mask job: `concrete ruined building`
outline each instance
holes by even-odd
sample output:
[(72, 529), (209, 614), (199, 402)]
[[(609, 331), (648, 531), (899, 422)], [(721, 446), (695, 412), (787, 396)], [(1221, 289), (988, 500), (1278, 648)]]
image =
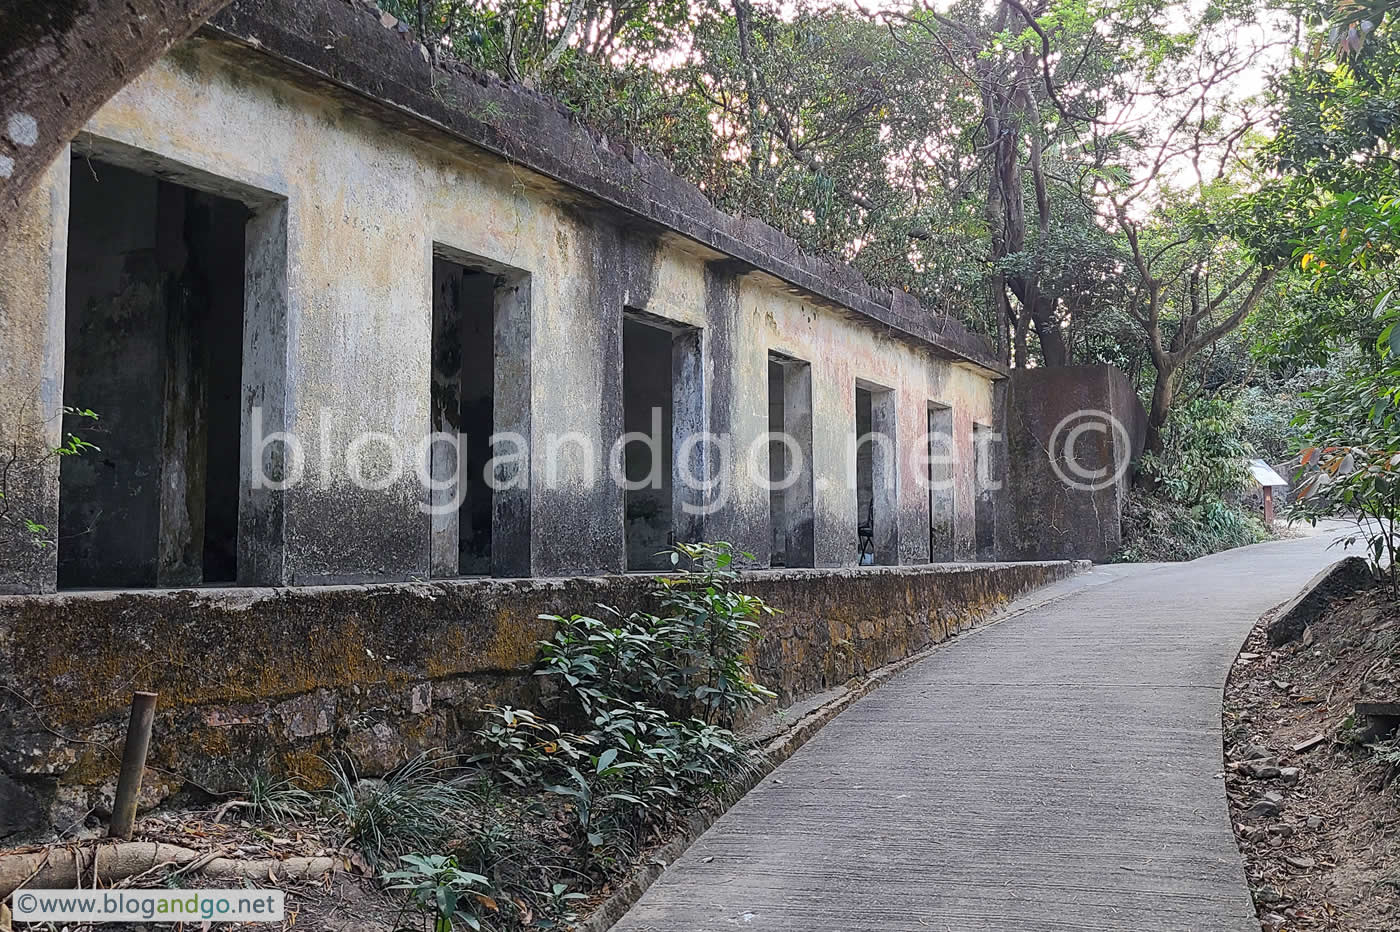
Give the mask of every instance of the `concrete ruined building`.
[[(753, 584), (787, 610), (759, 663), (787, 700), (825, 687), (935, 642), (999, 600), (1067, 571), (1064, 563), (939, 567), (997, 556), (1014, 502), (978, 487), (998, 446), (975, 441), (1002, 428), (1006, 373), (980, 337), (840, 267), (801, 256), (790, 240), (762, 224), (726, 215), (644, 153), (586, 133), (541, 96), (430, 61), (393, 20), (357, 0), (239, 0), (119, 93), (91, 121), (20, 209), (16, 231), (0, 257), (0, 428), (6, 464), (0, 561), (0, 812), (0, 835), (103, 802), (111, 763), (80, 740), (110, 741), (131, 686), (160, 689), (166, 742), (152, 794), (192, 767), (206, 787), (225, 781), (220, 758), (292, 765), (331, 743), (354, 750), (371, 773), (416, 747), (449, 741), (476, 703), (533, 689), (524, 669), (543, 630), (535, 614), (633, 598), (636, 577), (670, 541), (730, 539), (773, 570)], [(625, 478), (660, 472), (655, 488), (608, 481), (608, 453), (624, 435), (658, 428), (659, 444), (626, 446)], [(747, 470), (787, 475), (788, 458), (803, 464), (783, 490), (743, 480)], [(101, 451), (53, 457), (69, 430)], [(708, 475), (726, 498), (713, 508), (690, 481)], [(952, 437), (951, 465), (924, 449), (930, 435)], [(703, 431), (729, 438), (724, 452), (685, 442)], [(1011, 540), (1002, 555), (1042, 558), (1096, 554), (1025, 552)], [(433, 435), (465, 439), (450, 461)], [(853, 438), (873, 431), (891, 440), (854, 450)], [(93, 409), (99, 421), (64, 415), (65, 406)], [(874, 568), (856, 571), (863, 537)], [(514, 437), (512, 456), (488, 440)]]
[[(805, 259), (770, 228), (719, 213), (699, 193), (638, 151), (616, 149), (571, 124), (546, 100), (500, 85), (431, 69), (412, 42), (346, 4), (241, 3), (131, 84), (95, 117), (23, 209), (22, 234), (4, 256), (6, 435), (25, 419), (41, 445), (58, 446), (61, 402), (95, 410), (101, 419), (67, 426), (102, 447), (100, 454), (63, 458), (39, 473), (41, 523), (54, 530), (56, 559), (4, 564), (7, 590), (383, 582), (468, 575), (547, 576), (646, 570), (671, 539), (728, 538), (758, 552), (759, 564), (826, 567), (856, 564), (858, 524), (872, 525), (875, 564), (902, 566), (976, 557), (975, 429), (993, 429), (995, 384), (1006, 375), (983, 341), (898, 294), (870, 288), (846, 270)], [(420, 509), (425, 492), (412, 469), (387, 470), (435, 430), (465, 436), (463, 508), (428, 520)], [(652, 410), (661, 411), (661, 487), (628, 492), (608, 480), (604, 455), (623, 433), (650, 431)], [(744, 479), (750, 446), (769, 430), (794, 436), (809, 467), (793, 486), (772, 495)], [(932, 498), (909, 448), (933, 427), (954, 438), (953, 489)], [(493, 433), (526, 440), (528, 482), (493, 491), (482, 478)], [(710, 474), (729, 500), (705, 516), (687, 513), (675, 471)], [(705, 430), (729, 436), (738, 455), (705, 463), (679, 463), (680, 439)], [(290, 464), (301, 475), (284, 490), (255, 487), (254, 467), (282, 479)], [(327, 48), (313, 33), (318, 15), (349, 27)], [(872, 431), (895, 439), (849, 458), (852, 437)], [(629, 480), (651, 468), (645, 445), (627, 446)], [(298, 438), (300, 464), (277, 442), (257, 443), (286, 431)], [(347, 449), (358, 455), (362, 483), (347, 468)]]

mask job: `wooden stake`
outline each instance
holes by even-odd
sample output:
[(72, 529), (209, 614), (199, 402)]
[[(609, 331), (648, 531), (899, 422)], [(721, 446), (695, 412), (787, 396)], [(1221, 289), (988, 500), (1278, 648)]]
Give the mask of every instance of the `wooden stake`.
[(133, 694), (129, 724), (124, 746), (109, 836), (129, 840), (133, 830), (145, 766), (150, 744), (157, 693), (137, 691)]

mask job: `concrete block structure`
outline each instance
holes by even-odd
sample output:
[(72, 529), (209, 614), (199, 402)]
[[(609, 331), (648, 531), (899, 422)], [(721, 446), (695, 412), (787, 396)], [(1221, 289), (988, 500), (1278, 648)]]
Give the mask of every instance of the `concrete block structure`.
[(1000, 387), (1004, 441), (990, 449), (1002, 460), (993, 467), (995, 474), (1009, 476), (1008, 488), (994, 497), (979, 495), (980, 515), (989, 517), (994, 527), (979, 521), (979, 543), (991, 539), (994, 551), (1001, 559), (1024, 560), (1070, 557), (1107, 562), (1122, 548), (1121, 516), (1132, 482), (1131, 464), (1144, 450), (1148, 415), (1125, 375), (1113, 366), (1099, 365), (1017, 370)]
[[(586, 133), (541, 96), (427, 61), (421, 48), (370, 6), (344, 0), (240, 0), (106, 104), (20, 209), (19, 231), (0, 257), (0, 428), (11, 462), (0, 565), (2, 591), (392, 582), (479, 575), (512, 577), (602, 574), (650, 568), (670, 541), (725, 538), (755, 552), (759, 565), (835, 567), (857, 564), (864, 526), (875, 563), (905, 566), (977, 556), (975, 430), (994, 427), (994, 384), (1006, 375), (982, 341), (902, 295), (869, 287), (849, 269), (808, 259), (772, 228), (723, 213), (645, 154)], [(102, 448), (79, 457), (48, 456), (71, 431)], [(786, 487), (772, 492), (752, 478), (785, 474), (799, 464)], [(621, 437), (655, 432), (656, 444), (630, 443), (614, 458)], [(930, 466), (930, 429), (951, 439)], [(97, 412), (97, 421), (64, 414), (64, 406)], [(868, 431), (888, 442), (856, 447)]]

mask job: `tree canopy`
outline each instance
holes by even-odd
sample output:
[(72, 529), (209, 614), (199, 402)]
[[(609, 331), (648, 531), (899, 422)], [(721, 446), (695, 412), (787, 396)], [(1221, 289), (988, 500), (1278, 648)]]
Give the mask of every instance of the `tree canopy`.
[(1098, 0), (851, 0), (822, 4), (800, 0), (392, 0), (391, 10), (418, 28), (432, 50), (550, 93), (595, 131), (631, 140), (663, 158), (726, 210), (757, 217), (787, 232), (807, 251), (844, 259), (877, 284), (910, 291), (935, 313), (955, 315), (986, 335), (1009, 367), (1109, 362), (1127, 371), (1149, 407), (1149, 448), (1161, 453), (1173, 406), (1181, 400), (1262, 386), (1333, 361), (1342, 349), (1373, 356), (1387, 317), (1400, 187), (1393, 156), (1400, 119), (1394, 1)]

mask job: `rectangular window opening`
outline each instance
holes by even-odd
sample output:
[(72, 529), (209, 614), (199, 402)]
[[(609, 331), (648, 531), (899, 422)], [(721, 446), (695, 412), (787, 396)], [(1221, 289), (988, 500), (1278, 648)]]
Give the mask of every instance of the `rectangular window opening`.
[(61, 460), (58, 575), (60, 588), (116, 588), (236, 583), (250, 575), (239, 559), (248, 542), (240, 534), (245, 387), (245, 270), (253, 212), (241, 202), (97, 160), (77, 158), (72, 170), (64, 372), (64, 406), (95, 411), (99, 419), (67, 415), (64, 428), (101, 448)]
[(862, 382), (855, 389), (856, 484), (858, 562), (862, 565), (895, 565), (898, 561), (897, 492), (896, 473), (895, 394), (892, 390)]
[(677, 332), (669, 328), (628, 316), (623, 321), (623, 470), (627, 485), (624, 492), (624, 522), (628, 571), (660, 570), (671, 566), (666, 551), (677, 540), (673, 506), (675, 401)]
[(813, 496), (811, 368), (809, 364), (777, 353), (769, 353), (769, 488), (772, 537), (771, 566), (814, 567), (814, 500)]
[(954, 462), (956, 455), (956, 446), (953, 433), (953, 411), (949, 407), (934, 405), (928, 411), (928, 458), (930, 562), (950, 562), (956, 559), (955, 536), (955, 517)]
[(434, 435), (429, 451), (429, 469), (435, 485), (431, 493), (430, 570), (433, 577), (529, 575), (530, 562), (528, 489), (496, 462), (491, 440), (497, 434), (528, 436), (529, 386), (529, 281), (523, 273), (438, 246), (433, 262), (431, 429)]

